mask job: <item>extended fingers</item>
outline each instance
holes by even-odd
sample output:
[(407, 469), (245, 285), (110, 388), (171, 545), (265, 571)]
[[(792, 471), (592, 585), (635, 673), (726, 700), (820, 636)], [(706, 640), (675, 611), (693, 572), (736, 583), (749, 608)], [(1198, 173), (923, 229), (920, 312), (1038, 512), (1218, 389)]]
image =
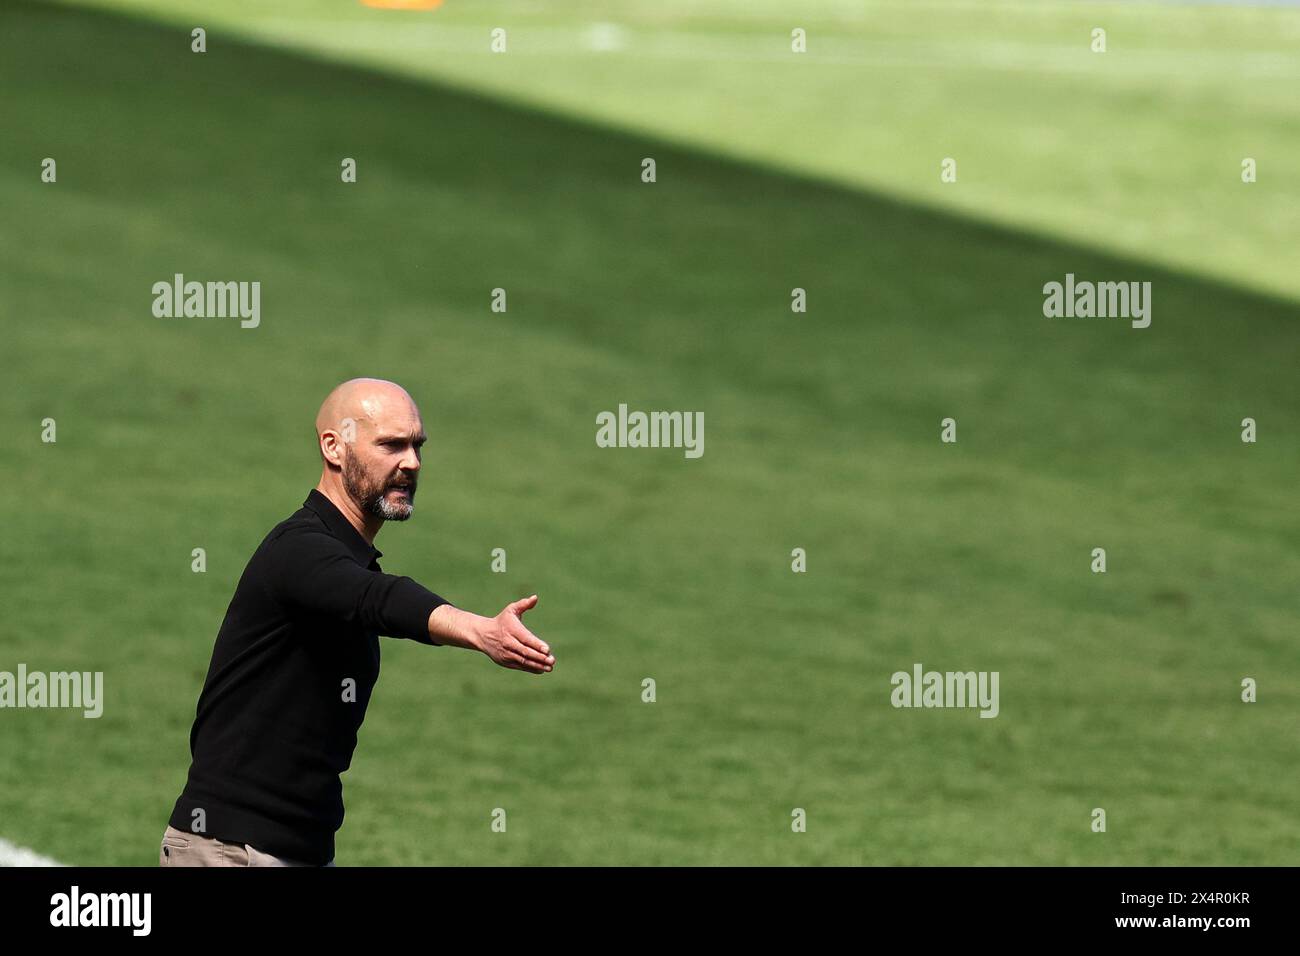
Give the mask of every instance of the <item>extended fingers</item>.
[(528, 673), (539, 674), (548, 672), (552, 670), (552, 665), (525, 657), (521, 654), (515, 654), (506, 658), (501, 662), (503, 666), (513, 669), (520, 670)]
[(520, 640), (511, 649), (515, 655), (528, 662), (544, 667), (548, 667), (554, 664), (555, 660), (553, 656)]
[(508, 629), (510, 636), (522, 645), (540, 653), (544, 657), (550, 655), (549, 645), (534, 634), (520, 621), (511, 622)]

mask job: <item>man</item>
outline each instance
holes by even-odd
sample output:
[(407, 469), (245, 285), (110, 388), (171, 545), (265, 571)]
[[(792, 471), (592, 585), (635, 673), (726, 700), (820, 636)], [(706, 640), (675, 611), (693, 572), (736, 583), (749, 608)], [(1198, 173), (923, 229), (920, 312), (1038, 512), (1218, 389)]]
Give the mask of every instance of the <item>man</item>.
[(522, 625), (521, 614), (537, 605), (536, 595), (511, 603), (493, 619), (462, 611), (409, 578), (382, 573), (373, 540), (385, 521), (404, 521), (412, 515), (425, 434), (417, 407), (405, 390), (392, 382), (358, 378), (337, 386), (324, 401), (315, 421), (322, 475), (301, 509), (269, 532), (245, 568), (218, 635), (191, 733), (192, 765), (160, 847), (161, 866), (253, 866), (332, 865), (335, 834), (344, 817), (340, 775), (348, 768), (380, 665), (379, 635), (479, 650), (501, 666), (536, 674), (551, 672), (555, 661), (547, 645)]

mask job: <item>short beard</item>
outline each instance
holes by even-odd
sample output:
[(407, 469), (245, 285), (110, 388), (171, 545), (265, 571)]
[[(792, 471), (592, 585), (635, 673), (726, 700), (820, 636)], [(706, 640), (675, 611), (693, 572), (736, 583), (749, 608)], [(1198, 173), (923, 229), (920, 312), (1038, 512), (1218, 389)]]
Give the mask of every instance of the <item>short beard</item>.
[(408, 501), (395, 504), (387, 501), (385, 495), (394, 485), (387, 481), (371, 482), (354, 454), (349, 447), (345, 449), (342, 478), (345, 491), (358, 505), (363, 512), (387, 521), (404, 521), (412, 517), (416, 485), (413, 480), (407, 485)]

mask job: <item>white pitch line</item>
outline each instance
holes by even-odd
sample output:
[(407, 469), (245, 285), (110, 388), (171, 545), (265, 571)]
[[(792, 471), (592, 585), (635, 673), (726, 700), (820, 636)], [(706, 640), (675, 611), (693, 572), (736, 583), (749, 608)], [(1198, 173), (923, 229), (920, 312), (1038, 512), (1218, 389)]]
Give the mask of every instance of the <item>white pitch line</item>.
[(0, 837), (0, 867), (61, 867), (63, 864), (23, 847), (18, 846)]

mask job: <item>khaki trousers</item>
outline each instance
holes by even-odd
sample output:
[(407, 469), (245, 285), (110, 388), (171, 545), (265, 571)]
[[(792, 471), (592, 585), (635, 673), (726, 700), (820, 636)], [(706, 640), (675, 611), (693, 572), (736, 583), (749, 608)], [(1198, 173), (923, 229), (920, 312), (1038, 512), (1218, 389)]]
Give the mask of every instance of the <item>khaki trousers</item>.
[[(159, 865), (170, 867), (230, 866), (237, 867), (291, 867), (312, 865), (269, 854), (243, 843), (223, 841), (201, 835), (179, 830), (169, 825), (166, 829), (160, 847)], [(324, 866), (333, 867), (335, 862), (331, 861)]]

